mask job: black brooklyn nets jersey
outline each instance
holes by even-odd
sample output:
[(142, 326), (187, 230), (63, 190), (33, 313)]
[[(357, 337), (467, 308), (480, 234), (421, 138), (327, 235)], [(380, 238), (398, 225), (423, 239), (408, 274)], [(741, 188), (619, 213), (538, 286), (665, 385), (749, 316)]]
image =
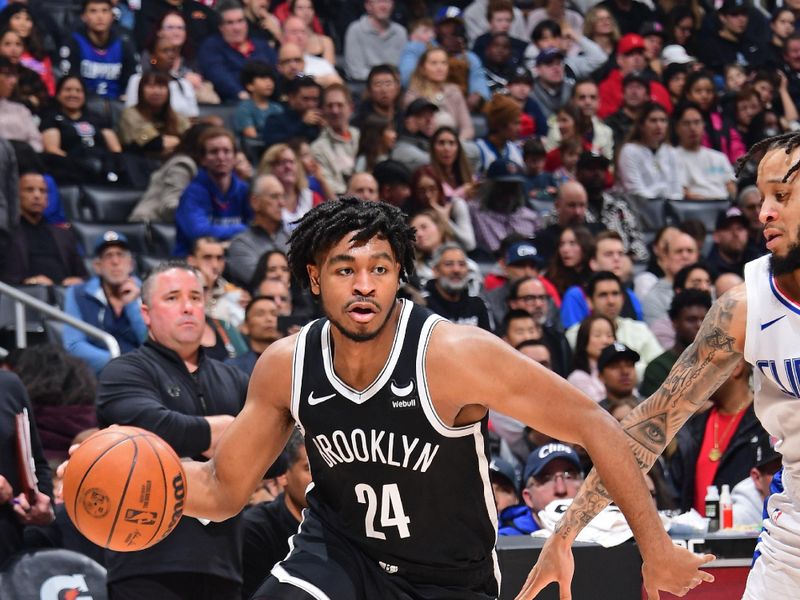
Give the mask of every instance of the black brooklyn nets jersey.
[(331, 323), (323, 318), (304, 327), (298, 337), (293, 363), (292, 412), (303, 431), (314, 482), (307, 495), (310, 511), (328, 527), (351, 540), (387, 572), (401, 574), (412, 580), (431, 578), (459, 585), (482, 573), (483, 581), (500, 580), (494, 548), (496, 537), (496, 512), (489, 477), (485, 420), (465, 427), (449, 428), (438, 417), (429, 398), (424, 360), (432, 331), (441, 318), (407, 301), (399, 302), (400, 316), (389, 358), (375, 381), (361, 392), (352, 389), (334, 374)]

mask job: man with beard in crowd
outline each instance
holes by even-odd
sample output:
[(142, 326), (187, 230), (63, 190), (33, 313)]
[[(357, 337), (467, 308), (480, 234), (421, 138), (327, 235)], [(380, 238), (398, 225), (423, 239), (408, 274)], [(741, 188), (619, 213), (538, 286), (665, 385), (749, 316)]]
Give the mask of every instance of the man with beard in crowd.
[(713, 234), (714, 244), (708, 254), (707, 262), (716, 274), (733, 273), (743, 277), (745, 264), (761, 255), (761, 252), (749, 245), (749, 221), (740, 209), (734, 206), (729, 208), (718, 216), (715, 230)]
[(625, 199), (605, 190), (610, 161), (604, 156), (590, 152), (583, 152), (579, 158), (576, 169), (576, 179), (583, 185), (587, 195), (588, 203), (586, 214), (586, 222), (599, 221), (609, 230), (615, 231), (621, 236), (626, 252), (634, 262), (645, 262), (649, 257), (649, 252), (645, 243), (640, 222)]
[(478, 296), (470, 296), (468, 290), (468, 270), (466, 254), (460, 246), (449, 241), (437, 248), (433, 255), (433, 268), (436, 278), (432, 279), (424, 286), (423, 295), (427, 301), (427, 308), (455, 323), (474, 325), (489, 331), (493, 329), (486, 306)]

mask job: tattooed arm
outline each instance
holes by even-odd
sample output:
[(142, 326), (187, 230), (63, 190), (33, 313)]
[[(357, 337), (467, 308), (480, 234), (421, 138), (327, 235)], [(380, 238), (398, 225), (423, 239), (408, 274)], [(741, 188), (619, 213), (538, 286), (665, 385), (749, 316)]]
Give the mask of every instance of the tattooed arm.
[[(743, 283), (719, 298), (707, 315), (695, 340), (682, 354), (659, 389), (625, 418), (621, 423), (640, 468), (647, 472), (676, 433), (730, 375), (741, 358), (743, 352), (746, 321), (746, 295)], [(581, 530), (613, 500), (593, 469), (567, 511), (556, 526), (554, 534), (548, 542), (549, 550), (556, 554), (552, 558), (543, 550), (519, 597), (531, 598), (550, 581), (558, 580), (561, 586), (570, 585), (572, 564), (569, 547)], [(647, 587), (647, 556), (643, 570)], [(564, 560), (568, 562), (566, 573), (563, 564)]]

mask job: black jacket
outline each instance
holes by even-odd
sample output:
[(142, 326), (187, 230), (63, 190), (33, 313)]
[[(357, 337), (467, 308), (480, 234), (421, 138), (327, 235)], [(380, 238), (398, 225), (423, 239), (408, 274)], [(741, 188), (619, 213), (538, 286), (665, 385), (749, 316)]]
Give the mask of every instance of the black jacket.
[[(241, 409), (245, 399), (248, 381), (247, 376), (236, 368), (205, 357), (201, 347), (199, 369), (191, 375), (176, 352), (148, 339), (142, 347), (111, 361), (100, 374), (97, 396), (97, 418), (101, 427), (116, 424), (136, 426), (154, 432), (172, 446), (179, 456), (205, 460), (200, 454), (210, 446), (210, 428), (204, 416), (225, 414), (236, 415)], [(203, 573), (241, 582), (241, 519), (237, 516), (221, 523), (202, 524), (194, 518), (184, 517), (168, 537), (151, 548), (133, 553), (105, 552), (109, 582), (152, 573)]]
[[(768, 435), (756, 418), (752, 403), (745, 412), (729, 444), (720, 460), (718, 469), (713, 482), (718, 488), (724, 484), (729, 484), (731, 488), (749, 476), (750, 469), (755, 465), (757, 448), (767, 443)], [(683, 511), (689, 510), (694, 503), (696, 465), (710, 411), (692, 417), (681, 429), (676, 436), (678, 448), (670, 461), (670, 471), (679, 493), (679, 508)]]
[[(18, 226), (12, 233), (10, 239), (5, 260), (0, 259), (3, 265), (0, 280), (16, 285), (20, 284), (29, 277), (42, 274), (30, 272), (30, 251), (27, 238), (23, 228)], [(75, 276), (84, 278), (88, 276), (85, 266), (78, 249), (78, 244), (72, 231), (49, 224), (44, 225), (50, 233), (58, 250), (58, 257), (62, 263), (68, 276)], [(58, 285), (62, 282), (58, 281), (53, 283)]]
[[(17, 467), (16, 449), (15, 420), (16, 415), (22, 412), (22, 408), (27, 408), (31, 429), (31, 442), (39, 491), (52, 497), (52, 483), (50, 469), (45, 458), (36, 427), (32, 408), (26, 391), (18, 376), (8, 371), (0, 370), (0, 473), (9, 483), (13, 489), (14, 497), (21, 493), (20, 480)], [(0, 567), (7, 558), (22, 548), (23, 542), (23, 530), (10, 503), (0, 505)]]

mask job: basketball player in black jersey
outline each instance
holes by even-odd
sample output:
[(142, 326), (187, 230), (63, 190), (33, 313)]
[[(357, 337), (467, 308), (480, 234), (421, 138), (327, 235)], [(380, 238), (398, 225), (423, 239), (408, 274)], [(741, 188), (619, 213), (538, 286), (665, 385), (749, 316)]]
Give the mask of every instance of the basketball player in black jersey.
[(627, 517), (644, 556), (643, 574), (648, 591), (662, 589), (680, 594), (713, 577), (697, 569), (714, 557), (698, 556), (674, 546), (665, 533), (622, 430), (611, 416), (566, 382), (490, 334), (474, 327), (450, 324), (426, 310), (395, 298), (399, 287), (413, 269), (413, 233), (401, 211), (389, 205), (348, 198), (321, 204), (304, 217), (292, 235), (289, 258), (294, 277), (307, 282), (327, 317), (311, 323), (298, 334), (274, 343), (260, 357), (251, 379), (246, 406), (224, 434), (213, 459), (205, 463), (185, 463), (188, 480), (185, 514), (221, 521), (239, 512), (297, 424), (304, 434), (313, 477), (303, 521), (287, 558), (277, 564), (255, 597), (286, 600), (463, 599), (483, 600), (499, 596), (499, 571), (495, 553), (496, 516), (489, 476), (486, 437), (487, 409), (498, 410), (552, 436), (587, 448), (606, 486)]

